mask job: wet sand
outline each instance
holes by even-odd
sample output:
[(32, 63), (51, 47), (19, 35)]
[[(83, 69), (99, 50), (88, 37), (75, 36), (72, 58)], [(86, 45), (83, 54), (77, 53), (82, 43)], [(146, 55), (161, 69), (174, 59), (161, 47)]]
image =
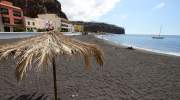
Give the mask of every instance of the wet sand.
[[(104, 53), (105, 65), (102, 67), (97, 66), (93, 60), (92, 63), (92, 67), (91, 71), (84, 71), (84, 64), (81, 58), (70, 58), (60, 57), (56, 59), (57, 71), (58, 94), (61, 100), (180, 100), (180, 57), (170, 56), (166, 55), (162, 55), (148, 52), (136, 50), (129, 50), (123, 47), (110, 44), (102, 40), (95, 38), (92, 36), (76, 36), (72, 38), (74, 38), (91, 43), (96, 43), (103, 49)], [(9, 59), (0, 61), (0, 100), (52, 100), (53, 96), (53, 88), (52, 71), (50, 70), (45, 73), (39, 73), (38, 75), (36, 71), (30, 71), (26, 79), (18, 83), (15, 76), (15, 61), (10, 58)], [(0, 44), (17, 41), (17, 39), (12, 39), (10, 40), (0, 40)]]

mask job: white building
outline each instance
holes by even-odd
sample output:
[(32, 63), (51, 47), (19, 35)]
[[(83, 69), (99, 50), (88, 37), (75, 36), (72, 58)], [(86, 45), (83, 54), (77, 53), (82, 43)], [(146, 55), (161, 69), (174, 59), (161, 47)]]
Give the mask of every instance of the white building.
[(24, 20), (25, 18), (25, 23), (26, 31), (31, 32), (37, 32), (36, 23), (37, 25), (35, 18), (33, 18), (25, 17)]
[(46, 24), (51, 24), (51, 25), (54, 29), (56, 31), (60, 31), (61, 29), (61, 18), (59, 17), (55, 14), (40, 14), (39, 13), (38, 18), (45, 20), (47, 20)]
[(67, 20), (63, 18), (58, 17), (56, 14), (40, 14), (39, 13), (38, 18), (33, 18), (25, 17), (25, 21), (26, 31), (34, 32), (39, 31), (44, 31), (48, 29), (51, 29), (55, 31), (68, 32), (74, 32), (74, 30), (75, 30), (73, 25)]
[(41, 18), (33, 18), (25, 17), (25, 21), (26, 31), (31, 32), (36, 32), (42, 30), (40, 31), (44, 31), (48, 29), (48, 27), (49, 29), (51, 25), (52, 26), (51, 29), (53, 27), (54, 29), (54, 25), (53, 22), (47, 19)]
[(67, 20), (63, 18), (61, 18), (61, 31), (64, 32), (74, 32), (74, 26)]
[(55, 31), (70, 32), (74, 32), (74, 28), (72, 24), (67, 20), (63, 18), (61, 18), (55, 14), (40, 14), (39, 13), (38, 18), (50, 21), (50, 22), (54, 28)]
[(53, 23), (51, 21), (40, 18), (35, 18), (36, 22), (36, 28), (39, 29), (47, 29), (48, 28), (47, 25), (49, 23)]
[(75, 32), (75, 29), (73, 24), (69, 24), (69, 32)]

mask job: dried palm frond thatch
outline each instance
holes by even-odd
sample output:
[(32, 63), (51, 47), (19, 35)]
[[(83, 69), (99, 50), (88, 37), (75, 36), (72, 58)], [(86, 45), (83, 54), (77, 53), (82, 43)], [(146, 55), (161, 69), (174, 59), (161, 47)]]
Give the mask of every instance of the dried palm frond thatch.
[[(22, 80), (25, 75), (27, 71), (27, 70), (31, 70), (31, 68), (37, 68), (37, 70), (42, 70), (40, 69), (44, 67), (51, 66), (52, 65), (52, 61), (55, 57), (60, 56), (68, 55), (69, 56), (78, 55), (82, 55), (84, 58), (87, 69), (89, 68), (90, 64), (90, 57), (93, 56), (94, 56), (96, 60), (99, 65), (103, 65), (103, 61), (102, 54), (101, 50), (95, 45), (82, 42), (79, 41), (65, 36), (61, 33), (51, 31), (51, 32), (44, 33), (22, 41), (17, 42), (12, 44), (8, 44), (3, 46), (0, 46), (0, 59), (12, 56), (16, 59), (17, 62), (16, 71), (17, 80)], [(37, 65), (38, 66), (32, 66), (35, 62)]]

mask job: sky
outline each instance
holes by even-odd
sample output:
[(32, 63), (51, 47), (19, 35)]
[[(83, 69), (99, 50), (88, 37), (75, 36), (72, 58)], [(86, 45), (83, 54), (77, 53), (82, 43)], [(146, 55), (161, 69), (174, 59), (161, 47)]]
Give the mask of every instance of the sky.
[(127, 34), (156, 34), (160, 31), (160, 26), (162, 26), (162, 34), (168, 34), (172, 35), (177, 34), (175, 35), (180, 35), (180, 8), (179, 3), (180, 5), (180, 0), (58, 0), (60, 1), (62, 5), (62, 9), (67, 15), (70, 20), (81, 21), (79, 20), (86, 21), (90, 21), (105, 22), (110, 24), (114, 24), (125, 28)]

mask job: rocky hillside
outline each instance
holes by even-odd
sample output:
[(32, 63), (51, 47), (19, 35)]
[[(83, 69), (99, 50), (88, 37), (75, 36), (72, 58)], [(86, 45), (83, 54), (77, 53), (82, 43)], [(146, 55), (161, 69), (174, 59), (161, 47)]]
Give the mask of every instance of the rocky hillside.
[[(49, 13), (54, 13), (58, 15), (59, 17), (63, 18), (68, 19), (65, 13), (62, 11), (60, 2), (57, 1), (59, 0), (6, 0), (12, 2), (13, 4), (14, 5), (19, 7), (23, 9), (25, 17), (26, 16), (36, 18), (38, 14)], [(123, 34), (125, 33), (125, 29), (123, 27), (119, 27), (114, 25), (104, 23), (90, 22), (74, 21), (71, 23), (76, 24), (84, 25), (84, 31), (89, 32), (104, 32), (108, 33)]]
[(125, 34), (125, 29), (123, 27), (119, 27), (115, 25), (103, 23), (93, 22), (88, 22), (76, 21), (71, 22), (74, 24), (84, 25), (84, 31), (87, 32), (104, 32), (108, 33), (121, 34)]
[(67, 20), (67, 17), (64, 12), (62, 12), (61, 8), (61, 4), (56, 0), (6, 0), (12, 2), (14, 5), (19, 7), (23, 9), (24, 11), (24, 15), (26, 16), (33, 17), (37, 17), (37, 14), (50, 13), (54, 13), (63, 18), (66, 18)]

